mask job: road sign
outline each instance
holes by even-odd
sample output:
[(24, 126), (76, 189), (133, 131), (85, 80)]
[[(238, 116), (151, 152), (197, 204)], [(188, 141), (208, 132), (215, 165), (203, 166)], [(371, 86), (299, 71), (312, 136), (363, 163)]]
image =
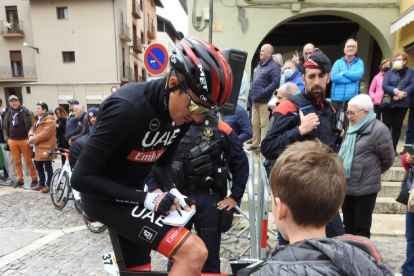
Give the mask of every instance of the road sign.
[(158, 43), (151, 43), (146, 49), (144, 53), (144, 65), (147, 71), (152, 75), (159, 75), (161, 74), (167, 69), (168, 65), (168, 53), (165, 47), (162, 45)]
[(117, 91), (117, 87), (116, 86), (112, 86), (111, 89), (111, 93), (113, 93)]

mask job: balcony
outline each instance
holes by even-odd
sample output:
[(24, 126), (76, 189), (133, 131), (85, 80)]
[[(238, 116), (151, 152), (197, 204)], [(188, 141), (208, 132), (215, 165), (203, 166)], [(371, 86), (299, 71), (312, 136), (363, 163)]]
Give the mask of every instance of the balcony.
[(134, 73), (133, 68), (127, 65), (124, 65), (122, 78), (121, 79), (122, 82), (130, 82), (134, 81)]
[(125, 24), (120, 24), (120, 39), (125, 42), (130, 42), (132, 41), (130, 37), (130, 28), (127, 24), (123, 23)]
[(5, 80), (10, 81), (18, 80), (16, 81), (28, 80), (32, 80), (37, 78), (36, 69), (36, 67), (25, 67), (21, 68), (17, 67), (18, 68), (6, 67), (0, 67), (0, 79), (1, 81)]
[(133, 46), (129, 46), (133, 49), (133, 51), (139, 54), (142, 53), (142, 43), (140, 39), (139, 40), (137, 36), (135, 36), (134, 39)]
[(13, 21), (14, 22), (9, 22), (5, 20), (0, 20), (0, 36), (5, 37), (24, 37), (25, 35), (23, 29), (23, 21), (19, 20)]
[(148, 27), (147, 34), (148, 38), (152, 40), (153, 39), (155, 39), (155, 29), (153, 24), (148, 22)]
[(140, 19), (141, 18), (140, 11), (140, 6), (138, 2), (137, 1), (133, 1), (132, 6), (133, 10), (132, 8), (132, 14), (136, 19)]

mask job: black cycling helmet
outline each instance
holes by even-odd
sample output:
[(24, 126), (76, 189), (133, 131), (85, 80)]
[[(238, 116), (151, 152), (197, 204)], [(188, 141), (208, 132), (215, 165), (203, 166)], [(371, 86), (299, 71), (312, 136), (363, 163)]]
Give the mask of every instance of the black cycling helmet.
[(184, 37), (172, 51), (170, 58), (170, 67), (180, 72), (185, 76), (185, 85), (189, 87), (194, 93), (204, 101), (209, 103), (214, 107), (223, 105), (228, 99), (232, 90), (233, 82), (233, 78), (231, 69), (221, 51), (213, 45), (209, 43), (194, 37)]

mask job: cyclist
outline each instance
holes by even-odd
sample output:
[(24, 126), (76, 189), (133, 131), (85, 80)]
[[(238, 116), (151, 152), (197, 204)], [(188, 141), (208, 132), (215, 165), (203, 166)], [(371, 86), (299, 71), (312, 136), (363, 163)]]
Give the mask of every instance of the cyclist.
[[(81, 192), (82, 205), (88, 216), (105, 224), (117, 233), (127, 270), (150, 270), (150, 249), (155, 250), (169, 258), (175, 263), (169, 275), (199, 275), (207, 256), (207, 251), (203, 242), (184, 227), (174, 227), (163, 225), (162, 221), (165, 215), (183, 206), (186, 211), (190, 210), (183, 195), (173, 186), (172, 158), (180, 140), (189, 128), (189, 122), (201, 119), (201, 114), (225, 103), (231, 94), (233, 80), (230, 68), (221, 52), (215, 46), (193, 37), (186, 37), (173, 49), (169, 59), (171, 68), (169, 75), (165, 78), (145, 83), (133, 83), (125, 85), (101, 104), (98, 117), (89, 139), (76, 164), (71, 181), (73, 188)], [(162, 193), (143, 193), (144, 180), (152, 168)]]

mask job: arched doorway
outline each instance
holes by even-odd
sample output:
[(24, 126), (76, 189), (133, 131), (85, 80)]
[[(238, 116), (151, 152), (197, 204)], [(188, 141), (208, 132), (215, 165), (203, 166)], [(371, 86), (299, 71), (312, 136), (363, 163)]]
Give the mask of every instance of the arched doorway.
[[(331, 59), (332, 64), (344, 55), (343, 50), (346, 40), (350, 38), (355, 38), (358, 42), (358, 50), (357, 54), (361, 57), (365, 65), (365, 73), (363, 78), (368, 85), (379, 70), (378, 66), (382, 59), (383, 53), (377, 41), (369, 31), (365, 27), (359, 23), (344, 17), (335, 15), (310, 15), (286, 21), (277, 26), (264, 37), (258, 46), (252, 59), (251, 67), (253, 72), (259, 60), (259, 54), (261, 46), (266, 43), (269, 43), (275, 47), (275, 53), (281, 53), (284, 61), (291, 59), (296, 49), (301, 57), (302, 55), (303, 46), (308, 43), (312, 43)], [(328, 89), (326, 97), (330, 97), (330, 89)]]

